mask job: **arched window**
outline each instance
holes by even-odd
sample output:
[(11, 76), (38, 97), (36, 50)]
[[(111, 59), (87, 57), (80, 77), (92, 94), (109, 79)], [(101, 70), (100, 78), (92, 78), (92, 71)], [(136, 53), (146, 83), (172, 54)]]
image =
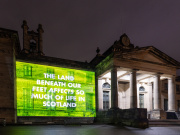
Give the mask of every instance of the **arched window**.
[(110, 84), (107, 82), (105, 82), (102, 86), (102, 88), (111, 88)]
[(145, 91), (145, 88), (142, 86), (140, 86), (139, 89), (139, 91)]

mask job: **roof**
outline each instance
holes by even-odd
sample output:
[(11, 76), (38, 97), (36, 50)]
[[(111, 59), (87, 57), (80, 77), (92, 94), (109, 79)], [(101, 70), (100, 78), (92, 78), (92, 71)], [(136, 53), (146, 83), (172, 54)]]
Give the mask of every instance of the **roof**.
[(92, 71), (94, 70), (90, 64), (86, 62), (82, 62), (70, 60), (59, 58), (52, 57), (46, 56), (36, 56), (30, 55), (30, 56), (23, 54), (19, 54), (16, 58), (17, 60), (22, 61), (31, 62), (39, 64), (42, 64), (54, 66), (58, 66), (66, 68), (70, 68), (82, 70)]
[(103, 60), (108, 56), (112, 54), (112, 57), (116, 58), (117, 57), (124, 57), (129, 56), (135, 54), (137, 54), (139, 52), (147, 52), (163, 62), (176, 67), (176, 68), (180, 68), (180, 62), (177, 61), (171, 57), (161, 51), (153, 46), (141, 47), (137, 47), (139, 46), (134, 47), (134, 45), (129, 42), (129, 44), (124, 45), (122, 39), (123, 36), (128, 36), (124, 34), (120, 37), (120, 39), (119, 41), (115, 41), (113, 45), (106, 51), (102, 54), (102, 55), (98, 53), (92, 60), (90, 63), (95, 66)]

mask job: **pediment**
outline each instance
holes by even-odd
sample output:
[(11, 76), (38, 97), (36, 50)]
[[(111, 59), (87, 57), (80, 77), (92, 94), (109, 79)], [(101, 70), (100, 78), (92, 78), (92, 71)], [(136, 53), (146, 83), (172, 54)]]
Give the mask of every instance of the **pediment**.
[(150, 52), (135, 52), (137, 53), (127, 56), (130, 57), (132, 60), (132, 58), (137, 60), (150, 62), (163, 64), (167, 64), (167, 62), (163, 61), (163, 59), (159, 57), (155, 56), (154, 55), (149, 53)]
[(174, 59), (162, 52), (154, 47), (148, 47), (146, 48), (142, 48), (138, 50), (133, 51), (128, 53), (123, 54), (123, 56), (125, 59), (129, 59), (137, 61), (141, 61), (153, 63), (158, 64), (164, 65), (175, 66), (178, 68), (180, 67), (180, 63)]

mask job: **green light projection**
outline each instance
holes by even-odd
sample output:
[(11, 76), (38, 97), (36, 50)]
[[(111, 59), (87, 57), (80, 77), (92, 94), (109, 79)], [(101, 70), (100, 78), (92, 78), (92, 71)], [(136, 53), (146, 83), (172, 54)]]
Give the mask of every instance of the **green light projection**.
[(30, 63), (24, 62), (16, 61), (16, 70), (17, 102), (17, 116), (47, 116), (70, 117), (96, 117), (95, 100), (95, 73), (90, 71), (77, 70), (73, 69), (57, 67), (37, 64)]

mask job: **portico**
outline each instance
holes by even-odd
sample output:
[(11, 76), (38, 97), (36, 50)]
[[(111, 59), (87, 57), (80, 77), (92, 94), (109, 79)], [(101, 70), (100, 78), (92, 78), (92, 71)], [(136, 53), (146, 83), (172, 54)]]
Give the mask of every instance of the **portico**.
[[(175, 80), (176, 74), (176, 69), (179, 67), (178, 62), (153, 47), (136, 48), (131, 44), (123, 44), (123, 37), (127, 37), (127, 35), (123, 35), (120, 37), (120, 41), (115, 42), (114, 45), (103, 54), (102, 55), (98, 53), (96, 57), (99, 58), (100, 63), (96, 65), (96, 77), (98, 80), (98, 99), (97, 106), (99, 111), (103, 110), (107, 110), (111, 108), (129, 109), (132, 108), (147, 108), (147, 113), (151, 114), (151, 118), (158, 119), (166, 118), (164, 108), (166, 104), (165, 100), (167, 100), (168, 111), (173, 112), (177, 111), (176, 104)], [(164, 82), (167, 82), (168, 90), (164, 92)], [(104, 87), (106, 83), (110, 87)]]
[[(166, 75), (158, 73), (142, 71), (140, 70), (120, 68), (114, 67), (113, 69), (99, 77), (98, 82), (98, 98), (99, 96), (98, 104), (99, 110), (106, 110), (112, 108), (128, 109), (131, 108), (146, 108), (149, 113), (154, 111), (164, 110), (163, 103), (160, 102), (165, 98), (161, 94), (161, 90), (163, 89), (161, 84), (162, 80), (168, 80), (168, 111), (174, 112), (176, 111), (175, 104), (175, 88), (174, 77), (167, 77), (170, 75)], [(102, 96), (104, 92), (108, 94), (108, 108), (103, 107), (104, 100), (106, 100), (107, 102), (107, 98)], [(103, 84), (107, 83), (111, 86), (108, 88), (103, 88)]]

